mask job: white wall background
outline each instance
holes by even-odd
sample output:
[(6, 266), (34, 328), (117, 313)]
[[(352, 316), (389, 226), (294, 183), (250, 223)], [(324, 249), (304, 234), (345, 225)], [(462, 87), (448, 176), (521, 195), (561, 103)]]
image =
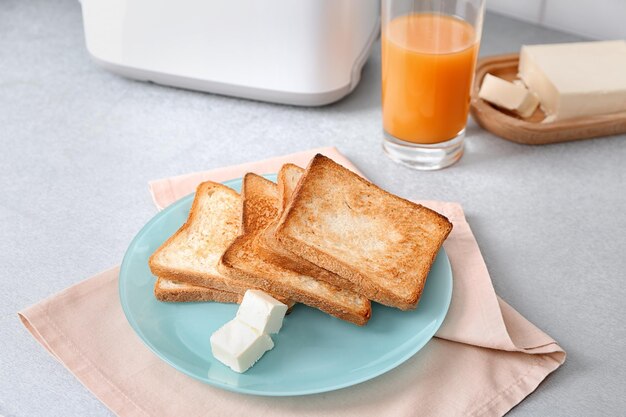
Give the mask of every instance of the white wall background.
[(626, 39), (626, 0), (487, 0), (487, 8), (491, 11), (548, 27), (580, 35), (594, 39)]

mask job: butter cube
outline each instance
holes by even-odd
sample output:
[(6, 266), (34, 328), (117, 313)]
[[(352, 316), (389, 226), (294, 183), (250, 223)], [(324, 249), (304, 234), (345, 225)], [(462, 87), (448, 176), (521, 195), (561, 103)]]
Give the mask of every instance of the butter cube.
[(287, 310), (287, 306), (262, 291), (256, 290), (247, 290), (244, 296), (241, 304), (237, 312), (236, 318), (244, 323), (255, 329), (260, 333), (270, 334), (277, 333), (282, 326), (283, 319)]
[(519, 75), (529, 89), (538, 95), (544, 112), (548, 115), (547, 121), (614, 113), (626, 110), (626, 40), (587, 42), (522, 46), (519, 63)]
[(518, 83), (513, 83), (487, 73), (483, 80), (479, 93), (479, 97), (499, 107), (505, 108), (518, 114), (523, 117), (527, 117), (531, 116), (537, 107), (539, 102), (538, 97), (523, 86)]
[(274, 346), (273, 342), (270, 336), (260, 333), (246, 324), (234, 318), (212, 334), (210, 340), (213, 356), (236, 372), (243, 373), (259, 360), (266, 351), (271, 350)]

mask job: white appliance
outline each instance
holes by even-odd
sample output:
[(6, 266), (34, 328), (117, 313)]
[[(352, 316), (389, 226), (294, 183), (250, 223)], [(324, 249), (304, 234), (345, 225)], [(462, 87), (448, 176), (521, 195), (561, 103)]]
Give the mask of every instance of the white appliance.
[(81, 0), (87, 49), (95, 61), (108, 70), (130, 78), (201, 91), (273, 102), (309, 106), (324, 105), (338, 100), (352, 91), (359, 82), (361, 69), (368, 56), (372, 44), (379, 34), (379, 0)]

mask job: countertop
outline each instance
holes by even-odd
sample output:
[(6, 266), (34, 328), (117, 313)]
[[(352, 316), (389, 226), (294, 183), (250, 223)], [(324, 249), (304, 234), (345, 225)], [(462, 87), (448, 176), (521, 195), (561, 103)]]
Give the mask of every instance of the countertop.
[[(536, 391), (510, 412), (511, 416), (581, 416), (624, 415), (626, 408), (626, 301), (626, 135), (539, 147), (518, 145), (493, 136), (469, 121), (466, 154), (456, 166), (437, 172), (416, 172), (394, 164), (381, 152), (380, 68), (378, 44), (364, 68), (361, 83), (351, 95), (335, 104), (319, 108), (302, 108), (262, 103), (162, 87), (124, 79), (103, 70), (91, 62), (84, 45), (80, 4), (74, 0), (3, 0), (0, 17), (0, 209), (0, 416), (111, 416), (110, 412), (32, 338), (19, 322), (16, 312), (93, 274), (119, 263), (133, 235), (156, 213), (146, 186), (149, 180), (275, 156), (320, 146), (335, 145), (375, 183), (403, 197), (455, 201), (462, 203), (482, 251), (498, 294), (527, 318), (557, 340), (569, 352), (567, 362), (540, 385)], [(571, 41), (579, 38), (488, 13), (485, 24), (481, 56), (518, 51), (521, 44)]]

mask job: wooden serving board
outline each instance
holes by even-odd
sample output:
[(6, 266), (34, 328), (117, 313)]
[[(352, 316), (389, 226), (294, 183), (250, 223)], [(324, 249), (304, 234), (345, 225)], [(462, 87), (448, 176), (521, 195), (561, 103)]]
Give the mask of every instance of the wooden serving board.
[(473, 118), (480, 126), (496, 135), (508, 140), (524, 144), (538, 145), (555, 143), (626, 133), (626, 112), (562, 120), (546, 123), (540, 123), (546, 117), (542, 110), (538, 108), (530, 118), (522, 119), (511, 112), (496, 107), (478, 97), (478, 93), (484, 77), (488, 73), (510, 81), (517, 78), (519, 54), (508, 54), (482, 58), (477, 62), (476, 76), (473, 88), (470, 111)]

